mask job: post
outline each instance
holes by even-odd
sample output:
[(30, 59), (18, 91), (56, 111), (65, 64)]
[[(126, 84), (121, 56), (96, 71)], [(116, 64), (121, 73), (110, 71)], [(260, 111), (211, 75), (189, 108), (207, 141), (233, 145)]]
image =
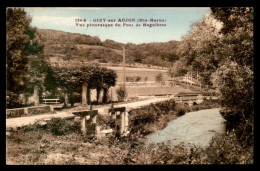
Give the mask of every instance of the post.
[(86, 116), (82, 116), (84, 117), (81, 117), (81, 130), (84, 136), (86, 135), (86, 130), (87, 132), (86, 127)]
[(121, 136), (124, 132), (125, 128), (125, 112), (121, 112), (120, 115), (120, 134)]
[(125, 116), (124, 120), (125, 124), (124, 131), (127, 132), (128, 130), (129, 118), (128, 119), (129, 115), (128, 117), (128, 111), (125, 111)]
[(96, 126), (96, 122), (97, 118), (98, 110), (90, 110), (86, 111), (82, 111), (76, 112), (72, 112), (72, 114), (79, 116), (80, 116), (81, 130), (84, 136), (89, 137), (93, 137), (97, 133)]

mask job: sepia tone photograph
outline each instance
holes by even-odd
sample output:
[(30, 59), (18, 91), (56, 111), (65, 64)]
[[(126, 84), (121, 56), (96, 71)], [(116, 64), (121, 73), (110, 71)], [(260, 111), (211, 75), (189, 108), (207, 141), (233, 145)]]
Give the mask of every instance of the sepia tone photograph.
[(254, 163), (254, 7), (248, 7), (13, 7), (6, 7), (6, 158), (5, 165), (209, 165), (242, 164), (249, 165)]

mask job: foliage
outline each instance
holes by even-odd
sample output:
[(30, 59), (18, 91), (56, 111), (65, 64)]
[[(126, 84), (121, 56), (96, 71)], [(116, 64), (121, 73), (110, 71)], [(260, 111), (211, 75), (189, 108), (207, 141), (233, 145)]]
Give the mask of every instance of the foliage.
[[(47, 30), (39, 29), (39, 32), (42, 36), (43, 41), (46, 46), (43, 52), (49, 57), (55, 57), (66, 60), (71, 59), (78, 59), (90, 61), (95, 61), (116, 64), (122, 62), (122, 48), (123, 44), (108, 39), (102, 42), (100, 40), (98, 37), (92, 37), (88, 35), (77, 34), (73, 33), (66, 33), (61, 31), (51, 30)], [(141, 63), (149, 65), (153, 65), (157, 66), (168, 67), (179, 58), (176, 52), (178, 47), (179, 42), (175, 41), (170, 41), (165, 43), (151, 43), (137, 44), (128, 43), (125, 45), (126, 49), (126, 63), (130, 64), (137, 63)]]
[(176, 68), (169, 70), (169, 74), (175, 77), (177, 72), (181, 73), (181, 63), (189, 71), (197, 71), (200, 76), (201, 85), (217, 86), (221, 94), (220, 98), (220, 102), (223, 109), (222, 114), (227, 120), (227, 124), (236, 130), (236, 133), (241, 142), (249, 145), (252, 144), (253, 130), (253, 81), (254, 83), (253, 74), (253, 8), (249, 7), (242, 7), (220, 8), (211, 8), (212, 13), (206, 16), (200, 21), (192, 25), (188, 34), (183, 37), (180, 43), (178, 53), (180, 57), (180, 64), (176, 63), (174, 64), (180, 66), (180, 69)]
[(121, 87), (117, 88), (116, 93), (117, 93), (118, 101), (124, 101), (124, 100), (127, 96), (127, 92), (125, 88), (123, 87), (125, 86), (119, 86)]
[(177, 115), (180, 116), (184, 115), (186, 113), (186, 109), (187, 107), (183, 105), (177, 105), (176, 108)]
[[(47, 61), (43, 53), (44, 46), (42, 45), (40, 36), (37, 31), (37, 29), (30, 26), (31, 19), (26, 13), (23, 8), (8, 8), (7, 11), (7, 41), (7, 90), (8, 94), (12, 93), (17, 94), (17, 98), (21, 94), (26, 94), (27, 97), (32, 94), (34, 85), (43, 88), (43, 81), (45, 76), (46, 70), (48, 66)], [(16, 102), (19, 100), (11, 98), (12, 99), (8, 104), (8, 108), (17, 107), (23, 105)]]
[(163, 77), (162, 73), (158, 73), (155, 77), (155, 81), (158, 83), (161, 83), (163, 81)]
[(220, 87), (219, 88), (221, 92), (220, 101), (221, 99), (221, 105), (223, 109), (221, 113), (223, 117), (227, 120), (227, 124), (229, 125), (229, 129), (235, 129), (238, 137), (243, 144), (253, 144), (253, 135), (254, 121), (253, 123), (254, 118), (253, 95), (254, 90), (253, 87), (253, 73), (249, 68), (240, 66), (235, 63), (231, 63), (231, 64), (223, 66), (219, 69), (219, 73), (221, 78), (220, 83)]
[[(163, 115), (172, 115), (174, 110), (175, 110), (175, 102), (174, 100), (170, 100), (165, 102), (161, 102), (142, 107), (138, 109), (131, 110), (129, 113), (130, 121), (129, 128), (130, 126), (130, 131), (132, 136), (136, 136), (141, 135), (141, 136), (146, 135), (154, 131), (154, 127), (149, 127), (150, 125), (155, 124), (160, 124), (159, 120), (160, 120)], [(161, 128), (160, 126), (164, 126), (166, 125), (163, 123), (159, 126), (159, 128), (157, 126), (156, 130)], [(164, 122), (167, 122), (165, 119)]]
[(174, 63), (172, 67), (168, 69), (168, 74), (171, 78), (185, 75), (187, 72), (188, 71), (186, 66), (183, 64), (185, 64), (184, 62), (184, 58), (182, 58), (180, 59)]
[(80, 129), (76, 122), (72, 123), (71, 122), (67, 122), (67, 121), (61, 118), (54, 118), (50, 120), (47, 124), (47, 131), (50, 131), (53, 135), (58, 136), (65, 135), (72, 132), (79, 132), (79, 128)]
[(254, 103), (253, 95), (254, 91), (253, 60), (253, 8), (247, 7), (243, 7), (239, 8), (235, 7), (236, 8), (212, 8), (212, 10), (214, 17), (223, 22), (223, 27), (221, 31), (223, 35), (223, 43), (226, 47), (225, 52), (226, 61), (219, 68), (217, 73), (219, 77), (218, 81), (221, 94), (220, 98), (223, 109), (221, 113), (226, 120), (231, 129), (235, 129), (237, 137), (243, 145), (252, 145), (253, 141), (253, 130), (254, 116), (253, 101)]
[(27, 16), (25, 11), (21, 8), (7, 8), (6, 24), (7, 28), (7, 38), (6, 42), (7, 46), (6, 52), (7, 56), (7, 91), (10, 91), (14, 93), (19, 94), (24, 91), (25, 87), (25, 74), (26, 76), (25, 68), (27, 57), (27, 51), (26, 47), (27, 42), (31, 39), (27, 33), (31, 19)]
[(211, 164), (252, 164), (253, 162), (253, 147), (242, 147), (240, 143), (237, 141), (236, 136), (232, 131), (229, 135), (219, 135), (211, 140), (209, 147), (204, 151), (207, 155), (207, 162)]
[(101, 67), (97, 65), (86, 64), (82, 62), (74, 61), (67, 61), (69, 62), (65, 62), (54, 65), (50, 71), (49, 77), (46, 81), (46, 83), (52, 84), (51, 80), (52, 81), (54, 81), (56, 86), (60, 88), (73, 99), (73, 93), (76, 92), (81, 93), (78, 91), (82, 91), (82, 85), (85, 81), (87, 83), (88, 89), (104, 89), (108, 90), (111, 86), (115, 86), (117, 77), (117, 75), (114, 70), (108, 69), (104, 67)]
[(177, 72), (182, 71), (183, 65), (186, 66), (185, 69), (191, 71), (197, 71), (201, 78), (202, 84), (211, 85), (212, 83), (210, 79), (212, 74), (216, 71), (223, 57), (223, 49), (225, 48), (220, 42), (221, 36), (219, 33), (221, 26), (221, 22), (217, 21), (211, 14), (205, 16), (202, 20), (196, 23), (192, 24), (191, 28), (188, 34), (183, 37), (179, 47), (178, 53), (181, 57), (180, 62), (181, 63), (175, 64), (177, 68)]

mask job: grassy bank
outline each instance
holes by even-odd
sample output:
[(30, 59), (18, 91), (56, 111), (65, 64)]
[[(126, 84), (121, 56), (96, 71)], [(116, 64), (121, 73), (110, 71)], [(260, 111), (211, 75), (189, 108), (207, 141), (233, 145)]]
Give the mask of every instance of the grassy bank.
[[(13, 132), (6, 139), (6, 164), (29, 165), (39, 164), (56, 165), (77, 165), (100, 164), (109, 165), (120, 164), (124, 165), (127, 164), (219, 164), (252, 163), (253, 148), (249, 148), (245, 149), (240, 146), (232, 132), (227, 136), (221, 135), (213, 140), (209, 148), (203, 150), (198, 147), (194, 147), (188, 151), (185, 147), (181, 144), (173, 148), (169, 146), (162, 144), (155, 150), (152, 148), (145, 148), (142, 143), (136, 139), (154, 131), (161, 129), (166, 126), (169, 121), (189, 111), (198, 110), (217, 106), (212, 102), (206, 102), (200, 106), (187, 107), (175, 104), (173, 100), (150, 105), (133, 111), (130, 115), (130, 126), (131, 134), (130, 139), (125, 138), (121, 139), (115, 139), (112, 135), (101, 140), (91, 139), (87, 139), (82, 136), (79, 130), (79, 125), (72, 120), (64, 120), (55, 118), (47, 122), (47, 125), (41, 125), (39, 122), (34, 124)], [(109, 120), (102, 118), (98, 118), (99, 124), (108, 124)]]

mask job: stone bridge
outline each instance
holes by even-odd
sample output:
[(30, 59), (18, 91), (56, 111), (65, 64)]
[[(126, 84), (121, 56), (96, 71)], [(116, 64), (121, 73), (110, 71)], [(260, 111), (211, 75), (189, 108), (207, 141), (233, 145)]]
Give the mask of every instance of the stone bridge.
[(205, 96), (200, 93), (180, 93), (174, 96), (174, 98), (176, 103), (182, 103), (189, 106), (196, 105), (203, 102), (205, 98), (206, 99), (216, 99), (219, 97), (215, 96)]

